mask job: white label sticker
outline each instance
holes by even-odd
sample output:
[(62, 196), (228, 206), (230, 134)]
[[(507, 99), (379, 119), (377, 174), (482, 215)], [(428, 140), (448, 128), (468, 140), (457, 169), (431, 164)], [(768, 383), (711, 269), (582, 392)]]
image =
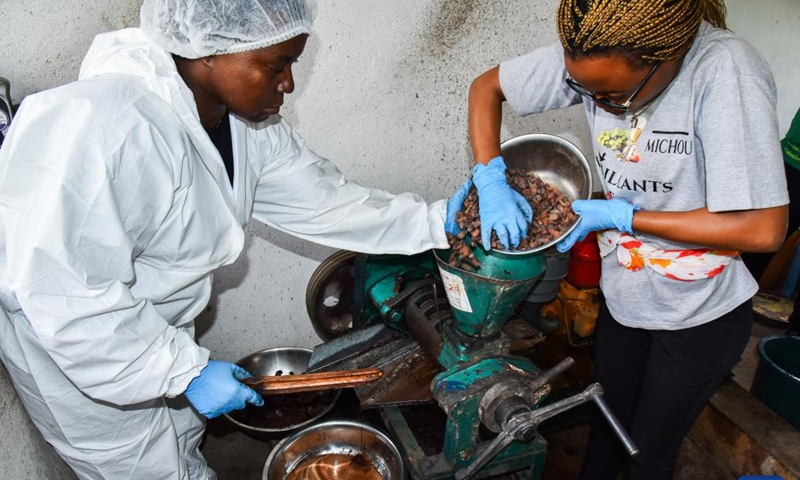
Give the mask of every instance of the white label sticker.
[(457, 276), (440, 269), (442, 279), (449, 302), (452, 307), (469, 313), (473, 312), (469, 299), (465, 291), (463, 280)]

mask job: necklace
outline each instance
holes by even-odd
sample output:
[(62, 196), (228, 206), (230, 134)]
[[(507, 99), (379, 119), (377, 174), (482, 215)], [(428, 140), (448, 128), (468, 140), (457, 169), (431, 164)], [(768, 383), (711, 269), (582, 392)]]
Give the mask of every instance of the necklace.
[(623, 150), (619, 155), (622, 161), (629, 162), (638, 163), (640, 159), (639, 149), (636, 144), (638, 139), (645, 127), (647, 122), (647, 118), (642, 116), (645, 112), (654, 102), (659, 97), (657, 96), (649, 101), (632, 115), (630, 123), (629, 136), (627, 144)]
[(217, 128), (221, 125), (228, 113), (227, 110), (216, 122), (215, 124), (209, 127), (205, 127), (203, 128), (207, 131), (211, 131)]
[[(631, 118), (631, 128), (637, 127), (640, 115), (642, 115), (658, 98), (658, 96), (649, 101), (643, 106), (638, 110), (634, 112)], [(646, 123), (646, 119), (642, 118), (643, 122)]]

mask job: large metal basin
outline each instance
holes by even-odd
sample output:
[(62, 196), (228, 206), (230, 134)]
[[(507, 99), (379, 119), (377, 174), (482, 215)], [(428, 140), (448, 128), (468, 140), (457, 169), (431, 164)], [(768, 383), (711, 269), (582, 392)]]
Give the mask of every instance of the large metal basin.
[[(361, 422), (349, 420), (329, 420), (309, 427), (279, 442), (272, 450), (266, 462), (261, 480), (284, 480), (298, 465), (312, 458), (333, 454), (342, 454), (352, 456), (364, 454), (385, 480), (406, 480), (402, 458), (394, 443), (384, 434), (373, 427)], [(346, 478), (343, 473), (335, 478)]]
[[(306, 371), (313, 351), (307, 348), (293, 347), (279, 347), (262, 350), (248, 355), (236, 362), (240, 366), (255, 376), (283, 375), (300, 374)], [(319, 413), (307, 417), (291, 425), (273, 428), (268, 428), (252, 424), (247, 422), (256, 411), (271, 408), (270, 401), (263, 407), (247, 406), (245, 411), (236, 411), (225, 414), (226, 418), (244, 432), (256, 438), (270, 439), (308, 425), (322, 417), (334, 408), (341, 393), (339, 389), (329, 395), (332, 399), (329, 403), (322, 405), (317, 409)]]
[[(587, 159), (578, 147), (563, 138), (548, 134), (529, 134), (510, 139), (502, 143), (501, 150), (508, 169), (516, 169), (535, 173), (545, 182), (551, 185), (568, 198), (570, 202), (581, 199), (590, 199), (592, 194), (592, 177), (591, 168)], [(577, 219), (561, 236), (547, 243), (530, 250), (519, 251), (513, 250), (496, 250), (499, 255), (529, 255), (546, 250), (556, 244), (570, 233), (577, 224)]]

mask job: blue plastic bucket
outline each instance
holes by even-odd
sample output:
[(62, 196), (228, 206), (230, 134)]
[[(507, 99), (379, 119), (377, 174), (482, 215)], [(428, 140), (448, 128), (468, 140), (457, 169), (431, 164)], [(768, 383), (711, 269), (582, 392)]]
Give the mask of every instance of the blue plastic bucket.
[(750, 392), (800, 431), (800, 337), (792, 336), (772, 336), (761, 339), (758, 345), (758, 350), (760, 358)]

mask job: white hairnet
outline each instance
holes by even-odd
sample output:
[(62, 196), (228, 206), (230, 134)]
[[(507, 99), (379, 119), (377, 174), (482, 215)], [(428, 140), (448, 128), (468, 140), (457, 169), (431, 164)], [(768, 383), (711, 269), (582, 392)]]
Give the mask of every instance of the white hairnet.
[(288, 40), (298, 35), (308, 33), (316, 10), (316, 0), (144, 0), (141, 10), (140, 28), (168, 52), (191, 59), (258, 49)]

